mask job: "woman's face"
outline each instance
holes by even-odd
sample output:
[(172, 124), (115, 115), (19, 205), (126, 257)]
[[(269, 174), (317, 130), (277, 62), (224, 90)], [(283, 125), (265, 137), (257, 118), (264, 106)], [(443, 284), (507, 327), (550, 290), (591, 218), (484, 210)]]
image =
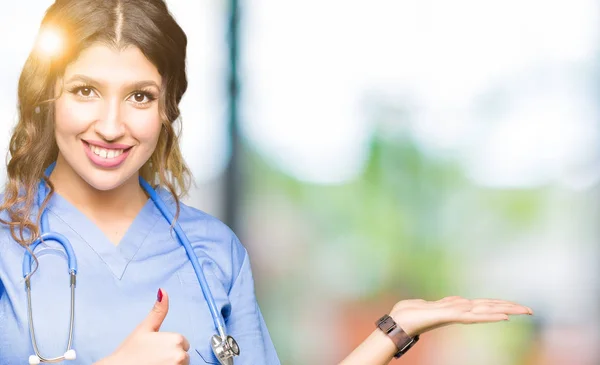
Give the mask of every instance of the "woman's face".
[(135, 47), (129, 47), (121, 51), (98, 44), (85, 49), (77, 59), (66, 68), (63, 79), (58, 81), (56, 87), (57, 93), (63, 90), (55, 104), (55, 134), (60, 156), (68, 164), (62, 168), (69, 168), (90, 185), (99, 190), (110, 190), (118, 187), (131, 178), (137, 179), (137, 173), (150, 157), (155, 149), (161, 129), (158, 101), (162, 79), (155, 66)]

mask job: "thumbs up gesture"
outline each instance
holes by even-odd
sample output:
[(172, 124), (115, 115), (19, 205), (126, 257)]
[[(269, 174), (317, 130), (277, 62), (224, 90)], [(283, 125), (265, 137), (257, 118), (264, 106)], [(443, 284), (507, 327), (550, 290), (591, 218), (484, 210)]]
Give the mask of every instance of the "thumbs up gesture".
[(189, 356), (188, 351), (190, 347), (188, 340), (180, 334), (175, 333), (159, 332), (161, 326), (168, 312), (169, 306), (169, 299), (167, 293), (160, 288), (157, 295), (157, 300), (152, 309), (145, 319), (140, 323), (113, 354), (94, 365), (127, 365), (131, 364), (160, 365), (189, 365)]

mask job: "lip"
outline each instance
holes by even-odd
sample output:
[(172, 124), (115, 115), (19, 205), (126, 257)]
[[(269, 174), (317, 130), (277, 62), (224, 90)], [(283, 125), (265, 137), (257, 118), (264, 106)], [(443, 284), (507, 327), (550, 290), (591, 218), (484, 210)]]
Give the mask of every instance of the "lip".
[[(99, 145), (95, 143), (89, 143), (86, 141), (82, 140), (85, 152), (87, 156), (93, 164), (99, 167), (104, 168), (115, 168), (121, 165), (127, 158), (131, 150), (130, 146), (123, 145), (117, 144), (108, 144), (112, 147), (104, 147)], [(116, 157), (112, 158), (104, 158), (93, 153), (90, 148), (90, 144), (93, 145), (104, 148), (120, 149), (124, 149), (124, 152), (120, 155)], [(125, 147), (123, 148), (119, 146)]]
[(123, 144), (119, 144), (107, 143), (102, 141), (88, 140), (83, 140), (82, 138), (82, 141), (88, 144), (107, 149), (122, 149), (124, 150), (129, 148), (133, 146)]

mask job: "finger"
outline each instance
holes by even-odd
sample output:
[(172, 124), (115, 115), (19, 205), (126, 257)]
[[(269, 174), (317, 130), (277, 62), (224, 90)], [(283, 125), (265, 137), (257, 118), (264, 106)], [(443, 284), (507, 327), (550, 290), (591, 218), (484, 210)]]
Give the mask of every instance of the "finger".
[(463, 314), (457, 322), (467, 324), (483, 323), (487, 323), (505, 321), (509, 320), (508, 315), (502, 313), (482, 314), (468, 312)]
[(159, 289), (157, 295), (157, 299), (152, 309), (145, 319), (142, 321), (138, 327), (139, 330), (154, 332), (159, 331), (162, 324), (168, 312), (169, 306), (169, 299), (167, 293), (163, 289)]
[(471, 302), (474, 304), (485, 304), (504, 305), (516, 305), (521, 306), (521, 304), (507, 300), (497, 299), (481, 298), (479, 299), (473, 299)]
[(190, 363), (190, 357), (189, 352), (188, 354), (186, 349), (186, 351), (184, 361), (183, 360), (182, 365), (189, 365)]
[(477, 305), (480, 304), (502, 305), (512, 306), (520, 308), (526, 308), (526, 309), (529, 313), (527, 314), (533, 314), (533, 310), (530, 308), (521, 304), (507, 300), (495, 299), (474, 299), (472, 302)]
[[(470, 300), (460, 297), (448, 297), (436, 302), (438, 306), (445, 307), (450, 307), (458, 309), (473, 308), (483, 306), (495, 307), (502, 306), (508, 308), (518, 308), (515, 313), (510, 314), (526, 314), (533, 315), (533, 310), (529, 307), (510, 301), (497, 299), (483, 298), (476, 299)], [(524, 313), (521, 312), (523, 308), (526, 309)]]
[(518, 304), (515, 302), (511, 302), (511, 301), (493, 298), (479, 298), (471, 300), (476, 303), (484, 302), (503, 303), (507, 303)]
[(532, 314), (532, 310), (528, 307), (516, 304), (498, 304), (493, 306), (498, 311), (500, 311), (506, 314)]
[(470, 311), (471, 313), (482, 314), (492, 314), (496, 313), (513, 314), (530, 314), (530, 309), (526, 307), (518, 305), (506, 304), (480, 304), (472, 307)]
[(186, 352), (190, 349), (190, 345), (189, 342), (186, 337), (180, 334), (181, 333), (169, 332), (161, 332), (162, 338), (163, 338), (163, 342), (171, 344), (175, 348), (184, 350)]
[(188, 353), (183, 351), (179, 351), (181, 352), (177, 352), (173, 355), (175, 355), (172, 360), (169, 364), (183, 365), (189, 365), (190, 357)]
[(190, 348), (190, 344), (186, 337), (181, 335), (180, 343), (179, 344), (183, 350), (187, 352)]

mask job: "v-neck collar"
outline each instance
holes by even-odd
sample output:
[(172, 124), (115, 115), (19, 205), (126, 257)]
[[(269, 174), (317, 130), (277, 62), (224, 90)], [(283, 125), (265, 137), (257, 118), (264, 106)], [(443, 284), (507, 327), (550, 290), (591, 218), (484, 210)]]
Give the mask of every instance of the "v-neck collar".
[[(128, 265), (153, 229), (156, 225), (156, 221), (160, 218), (160, 213), (150, 198), (146, 202), (126, 231), (118, 245), (111, 242), (103, 231), (90, 219), (77, 208), (60, 195), (55, 192), (52, 196), (47, 208), (73, 230), (99, 257), (103, 261), (118, 280), (122, 279)], [(49, 228), (52, 232), (52, 223)]]

